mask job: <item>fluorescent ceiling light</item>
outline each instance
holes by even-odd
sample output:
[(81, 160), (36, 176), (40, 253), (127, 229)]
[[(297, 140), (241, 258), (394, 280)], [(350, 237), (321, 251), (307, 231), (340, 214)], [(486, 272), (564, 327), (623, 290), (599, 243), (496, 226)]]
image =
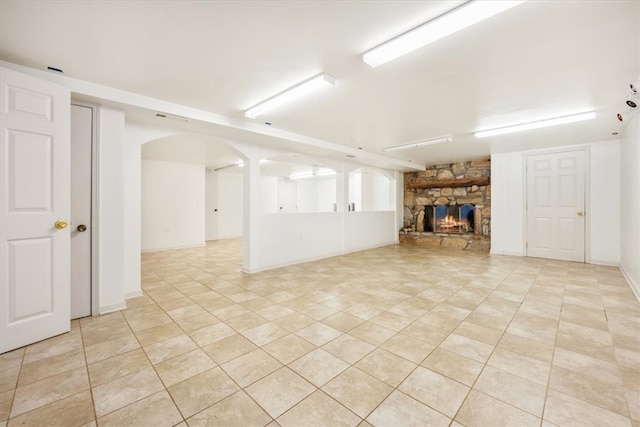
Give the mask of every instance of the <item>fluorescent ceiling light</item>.
[(242, 160), (238, 161), (238, 162), (224, 166), (215, 169), (212, 171), (218, 172), (227, 169), (235, 167), (240, 167), (240, 168), (244, 167), (244, 163)]
[(267, 111), (278, 107), (283, 104), (302, 97), (319, 88), (327, 86), (331, 86), (335, 84), (335, 79), (328, 74), (323, 73), (302, 82), (254, 106), (245, 112), (245, 116), (251, 118), (255, 118), (259, 115)]
[(558, 117), (542, 120), (503, 127), (487, 130), (474, 132), (477, 138), (481, 138), (518, 132), (527, 130), (536, 129), (558, 125), (582, 121), (594, 119), (596, 116), (596, 112), (585, 112), (587, 113), (582, 113)]
[(315, 171), (293, 174), (290, 177), (291, 180), (310, 178), (322, 176), (329, 176), (337, 174), (334, 170), (330, 169), (321, 168), (314, 172)]
[(446, 142), (452, 142), (452, 137), (450, 136), (441, 137), (427, 140), (418, 141), (410, 143), (393, 146), (381, 148), (383, 152), (398, 150), (414, 148), (428, 145), (441, 143)]
[(374, 68), (387, 62), (447, 36), (486, 19), (507, 10), (524, 2), (525, 1), (470, 1), (457, 8), (372, 49), (363, 54), (363, 61)]

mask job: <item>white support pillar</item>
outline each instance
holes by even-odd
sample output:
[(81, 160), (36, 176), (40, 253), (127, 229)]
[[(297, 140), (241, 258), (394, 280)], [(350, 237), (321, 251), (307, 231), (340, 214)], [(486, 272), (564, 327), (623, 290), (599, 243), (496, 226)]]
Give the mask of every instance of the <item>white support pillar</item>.
[[(399, 230), (403, 227), (404, 223), (404, 173), (400, 171), (395, 171), (394, 173), (395, 195), (395, 199), (396, 219), (395, 223), (396, 227), (395, 239), (395, 243), (399, 243)], [(394, 195), (390, 196), (394, 198)]]
[(337, 213), (341, 218), (340, 223), (342, 224), (343, 232), (343, 245), (342, 249), (345, 254), (349, 251), (348, 228), (348, 213), (349, 179), (348, 170), (344, 165), (335, 166), (336, 174), (336, 193)]
[(256, 148), (251, 146), (248, 158), (244, 160), (243, 201), (244, 205), (243, 218), (243, 260), (242, 271), (249, 274), (261, 271), (260, 256), (260, 242), (261, 236), (259, 223), (261, 210), (260, 201), (260, 181), (261, 177), (260, 166), (260, 151)]

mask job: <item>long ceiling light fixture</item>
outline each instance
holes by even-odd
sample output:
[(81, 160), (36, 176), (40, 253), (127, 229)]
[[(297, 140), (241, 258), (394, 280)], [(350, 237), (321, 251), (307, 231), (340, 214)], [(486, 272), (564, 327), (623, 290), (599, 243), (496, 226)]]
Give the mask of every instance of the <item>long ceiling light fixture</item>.
[(322, 73), (298, 84), (274, 96), (267, 99), (252, 107), (245, 112), (245, 116), (251, 118), (255, 118), (259, 115), (267, 111), (278, 107), (281, 105), (292, 101), (310, 93), (321, 87), (332, 86), (335, 84), (335, 79), (328, 74)]
[(418, 141), (399, 145), (381, 148), (383, 152), (385, 152), (406, 149), (415, 148), (423, 146), (441, 143), (448, 142), (452, 142), (452, 137), (450, 136), (441, 137), (427, 140)]
[(596, 118), (596, 113), (592, 111), (593, 112), (588, 112), (552, 118), (536, 121), (524, 123), (486, 130), (480, 131), (476, 131), (474, 135), (478, 138), (482, 138), (518, 132), (522, 131), (542, 128), (565, 124), (582, 121), (590, 120)]
[(394, 59), (484, 20), (518, 5), (525, 1), (486, 1), (470, 1), (434, 19), (392, 39), (368, 51), (363, 54), (363, 61), (374, 68)]
[(292, 180), (319, 177), (335, 175), (336, 173), (334, 170), (326, 168), (320, 168), (320, 169), (313, 171), (308, 172), (298, 173), (291, 174), (289, 178)]

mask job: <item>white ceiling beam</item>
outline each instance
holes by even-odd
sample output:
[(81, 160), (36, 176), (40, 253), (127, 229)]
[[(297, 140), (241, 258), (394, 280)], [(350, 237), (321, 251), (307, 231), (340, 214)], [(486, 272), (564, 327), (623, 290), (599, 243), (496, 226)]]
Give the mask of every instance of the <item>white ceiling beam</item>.
[(399, 160), (378, 154), (343, 146), (339, 144), (288, 131), (222, 115), (162, 100), (115, 88), (81, 80), (53, 72), (35, 69), (4, 61), (0, 61), (0, 65), (20, 72), (60, 84), (68, 88), (71, 92), (121, 105), (126, 105), (144, 109), (154, 112), (158, 111), (202, 122), (274, 138), (286, 140), (300, 144), (300, 151), (304, 152), (304, 147), (313, 147), (331, 151), (343, 155), (355, 156), (358, 161), (366, 164), (370, 162), (373, 165), (385, 163), (398, 170), (424, 170), (427, 165)]

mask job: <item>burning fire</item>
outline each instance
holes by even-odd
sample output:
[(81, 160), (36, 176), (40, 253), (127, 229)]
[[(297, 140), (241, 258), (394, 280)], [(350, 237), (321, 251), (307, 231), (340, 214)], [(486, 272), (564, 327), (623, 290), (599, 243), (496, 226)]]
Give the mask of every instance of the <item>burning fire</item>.
[(469, 232), (469, 225), (468, 221), (464, 219), (459, 221), (458, 221), (451, 215), (447, 215), (439, 221), (438, 228), (439, 231), (452, 232)]

